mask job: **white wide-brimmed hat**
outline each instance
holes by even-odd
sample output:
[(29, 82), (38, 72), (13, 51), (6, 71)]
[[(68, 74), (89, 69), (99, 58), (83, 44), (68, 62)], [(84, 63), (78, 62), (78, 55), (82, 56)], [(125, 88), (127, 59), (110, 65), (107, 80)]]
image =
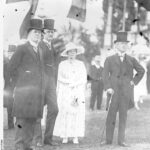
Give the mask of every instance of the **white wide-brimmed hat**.
[(82, 46), (78, 46), (72, 42), (68, 43), (65, 47), (65, 49), (61, 54), (61, 56), (67, 57), (68, 55), (68, 51), (70, 51), (76, 49), (76, 55), (78, 55), (84, 53), (84, 48)]

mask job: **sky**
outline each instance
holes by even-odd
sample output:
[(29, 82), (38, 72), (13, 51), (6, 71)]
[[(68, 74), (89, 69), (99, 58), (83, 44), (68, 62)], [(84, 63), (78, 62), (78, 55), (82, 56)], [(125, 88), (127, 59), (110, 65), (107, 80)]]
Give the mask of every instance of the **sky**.
[[(83, 23), (66, 17), (69, 11), (72, 1), (73, 0), (39, 0), (38, 6), (36, 11), (35, 16), (36, 17), (43, 15), (49, 18), (55, 19), (55, 27), (59, 33), (60, 32), (61, 32), (64, 25), (67, 29), (69, 26), (69, 20), (73, 26), (77, 27), (80, 25), (84, 26), (87, 29), (92, 33), (94, 32), (96, 27), (101, 28), (102, 28), (103, 24), (103, 18), (102, 1), (104, 0), (87, 0), (87, 8), (86, 21)], [(19, 28), (26, 13), (29, 9), (30, 5), (29, 6), (29, 2), (25, 1), (24, 2), (20, 2), (11, 4), (8, 4), (4, 5), (4, 13), (3, 17), (4, 31), (3, 33), (4, 47), (5, 45), (7, 50), (7, 45), (13, 43), (17, 43), (19, 39)]]

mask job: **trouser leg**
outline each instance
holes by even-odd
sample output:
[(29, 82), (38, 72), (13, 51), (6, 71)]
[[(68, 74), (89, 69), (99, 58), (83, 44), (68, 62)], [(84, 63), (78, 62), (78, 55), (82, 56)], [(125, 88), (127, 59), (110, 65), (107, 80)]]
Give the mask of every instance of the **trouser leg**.
[(104, 86), (102, 81), (99, 81), (97, 92), (97, 109), (100, 109), (101, 107), (103, 95), (103, 87), (104, 89), (103, 85)]
[(97, 90), (97, 83), (94, 81), (92, 81), (91, 84), (91, 96), (90, 103), (90, 107), (93, 111), (95, 103), (96, 102), (97, 92), (98, 88)]
[(8, 127), (9, 129), (14, 128), (14, 121), (12, 113), (13, 103), (14, 101), (12, 91), (11, 89), (8, 90), (10, 95), (8, 98), (8, 104), (7, 108), (8, 118)]
[(127, 110), (125, 106), (121, 107), (119, 109), (119, 121), (118, 136), (118, 143), (123, 143), (125, 139), (125, 132), (127, 117)]
[(10, 102), (8, 108), (7, 106), (8, 119), (8, 127), (9, 129), (14, 128), (14, 121), (12, 113), (13, 102)]
[(36, 146), (40, 144), (41, 146), (43, 142), (42, 139), (42, 130), (41, 123), (41, 119), (38, 119), (36, 122), (35, 128), (34, 131), (34, 145), (36, 145)]
[(30, 119), (20, 118), (16, 118), (16, 131), (15, 142), (15, 146), (16, 150), (25, 150), (31, 146), (33, 138), (35, 125), (36, 121), (36, 119)]
[(54, 89), (49, 89), (46, 93), (47, 109), (47, 113), (46, 124), (46, 128), (44, 136), (44, 139), (52, 139), (54, 127), (56, 119), (58, 112), (58, 108), (56, 96), (56, 90)]

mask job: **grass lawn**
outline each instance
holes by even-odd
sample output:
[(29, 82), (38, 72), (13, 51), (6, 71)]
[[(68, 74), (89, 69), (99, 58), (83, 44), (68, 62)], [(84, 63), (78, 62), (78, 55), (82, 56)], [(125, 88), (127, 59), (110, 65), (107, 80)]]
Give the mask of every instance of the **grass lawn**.
[[(128, 114), (128, 119), (126, 131), (126, 142), (131, 145), (130, 146), (129, 148), (122, 148), (117, 145), (117, 127), (115, 131), (115, 132), (113, 145), (109, 146), (101, 146), (100, 143), (100, 138), (102, 133), (102, 129), (104, 125), (106, 116), (106, 111), (102, 110), (98, 112), (91, 112), (87, 111), (86, 116), (86, 129), (85, 138), (81, 139), (80, 140), (80, 144), (76, 146), (72, 144), (72, 142), (68, 143), (70, 144), (64, 145), (60, 144), (60, 146), (59, 147), (55, 147), (45, 146), (43, 150), (150, 150), (150, 99), (146, 98), (143, 104), (140, 104), (140, 110), (138, 111), (134, 109), (130, 110)], [(13, 150), (14, 144), (14, 137), (15, 131), (13, 130), (4, 130), (4, 150)], [(60, 139), (55, 139), (59, 142), (61, 142)], [(119, 124), (117, 120), (116, 125)]]

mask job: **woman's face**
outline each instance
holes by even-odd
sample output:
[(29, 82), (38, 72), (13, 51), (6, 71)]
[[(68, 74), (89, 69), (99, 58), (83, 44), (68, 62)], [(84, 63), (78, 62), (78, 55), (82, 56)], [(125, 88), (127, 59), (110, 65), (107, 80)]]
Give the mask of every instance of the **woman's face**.
[(71, 49), (73, 50), (70, 50), (67, 52), (69, 60), (70, 59), (75, 59), (76, 58), (77, 50), (75, 49)]

